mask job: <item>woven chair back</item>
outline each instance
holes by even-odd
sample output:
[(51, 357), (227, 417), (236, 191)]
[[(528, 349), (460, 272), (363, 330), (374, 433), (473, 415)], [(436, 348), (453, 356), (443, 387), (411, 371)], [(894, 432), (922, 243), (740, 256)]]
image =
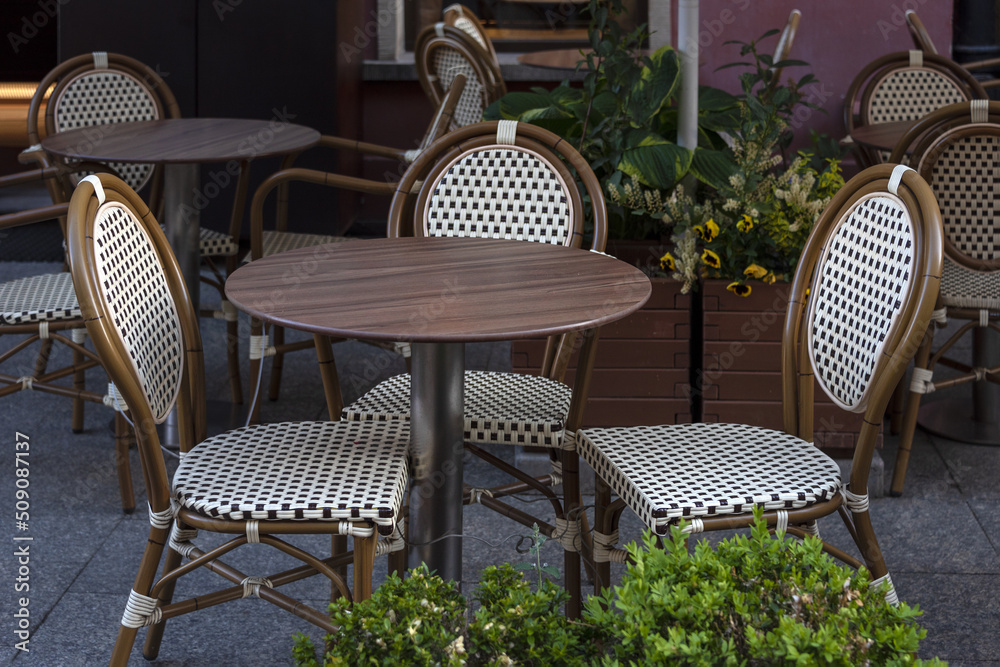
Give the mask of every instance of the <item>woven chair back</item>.
[[(45, 110), (45, 127), (48, 134), (86, 127), (94, 127), (92, 141), (98, 142), (104, 134), (113, 132), (113, 125), (117, 123), (179, 117), (179, 108), (173, 95), (163, 80), (154, 70), (131, 58), (117, 54), (98, 52), (69, 59), (52, 70), (39, 87), (29, 109), (29, 139), (34, 143), (38, 142), (37, 134), (32, 129), (37, 126), (37, 116), (44, 90), (55, 84), (50, 100)], [(108, 163), (128, 185), (135, 190), (143, 189), (160, 171), (152, 164)], [(86, 173), (76, 173), (69, 176), (68, 189), (73, 188)]]
[(462, 74), (466, 79), (466, 86), (459, 100), (452, 117), (451, 130), (481, 121), (484, 110), (506, 92), (499, 69), (490, 62), (488, 55), (469, 35), (454, 27), (439, 23), (426, 29), (418, 36), (415, 48), (416, 68), (421, 85), (435, 107), (439, 107), (457, 75)]
[(946, 258), (973, 270), (994, 271), (1000, 269), (1000, 102), (974, 100), (943, 108), (924, 119), (902, 139), (894, 154), (912, 149), (915, 168), (931, 186), (940, 206), (944, 225)]
[(576, 185), (578, 176), (588, 196), (595, 219), (593, 249), (603, 251), (606, 238), (606, 214), (603, 197), (595, 176), (578, 152), (547, 130), (513, 121), (496, 121), (476, 124), (445, 136), (421, 155), (404, 177), (391, 206), (389, 233), (395, 235), (501, 238), (579, 247), (582, 242), (585, 213), (582, 196)]
[(442, 14), (444, 23), (460, 30), (468, 35), (487, 53), (489, 58), (499, 70), (499, 61), (493, 44), (489, 37), (486, 33), (480, 20), (468, 7), (456, 3), (445, 8)]
[[(869, 414), (873, 424), (880, 423), (880, 415), (928, 324), (939, 289), (943, 245), (940, 212), (928, 185), (915, 171), (898, 165), (882, 165), (863, 171), (842, 189), (820, 217), (805, 247), (793, 284), (783, 346), (783, 368), (800, 368), (799, 387), (785, 374), (786, 429), (789, 425), (789, 411), (811, 403), (812, 375), (829, 398), (842, 409)], [(797, 422), (801, 437), (811, 438), (811, 417), (798, 416)], [(874, 446), (875, 428), (867, 445)], [(804, 343), (805, 349), (796, 351), (797, 346)]]

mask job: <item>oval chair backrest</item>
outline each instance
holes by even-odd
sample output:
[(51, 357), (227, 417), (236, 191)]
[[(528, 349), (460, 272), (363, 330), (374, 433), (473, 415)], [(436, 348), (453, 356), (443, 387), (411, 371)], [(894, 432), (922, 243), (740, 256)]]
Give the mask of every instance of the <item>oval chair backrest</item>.
[(485, 51), (490, 52), (490, 45), (486, 36), (476, 18), (472, 16), (470, 11), (461, 4), (454, 4), (442, 10), (446, 22), (472, 37)]
[(1000, 160), (1000, 122), (989, 122), (989, 103), (985, 100), (974, 100), (969, 105), (968, 123), (950, 127), (933, 138), (932, 143), (918, 156), (916, 169), (930, 185), (940, 207), (944, 225), (945, 253), (951, 259), (968, 267), (981, 270), (1000, 270)]
[(182, 381), (184, 352), (180, 321), (177, 306), (170, 292), (159, 256), (144, 226), (124, 204), (109, 200), (100, 206), (95, 217), (93, 232), (95, 270), (99, 279), (99, 292), (108, 310), (105, 316), (111, 320), (123, 343), (125, 352), (138, 379), (153, 418), (158, 423), (162, 423), (176, 402)]
[(883, 350), (899, 325), (914, 278), (916, 258), (914, 222), (902, 200), (890, 192), (875, 192), (861, 197), (838, 221), (831, 232), (816, 267), (808, 299), (809, 304), (805, 323), (809, 358), (819, 385), (836, 405), (854, 412), (863, 412), (866, 408)]
[(862, 114), (863, 122), (870, 124), (912, 120), (916, 120), (935, 110), (947, 105), (968, 100), (970, 96), (957, 81), (940, 70), (924, 65), (922, 51), (910, 51), (910, 66), (894, 68), (884, 72), (869, 85)]
[(521, 240), (568, 246), (578, 241), (574, 235), (577, 216), (582, 214), (574, 200), (575, 187), (570, 173), (560, 160), (554, 161), (537, 150), (514, 144), (517, 122), (500, 120), (496, 142), (468, 148), (437, 166), (428, 177), (417, 205), (423, 236), (474, 237)]
[[(153, 93), (148, 86), (130, 73), (113, 69), (91, 69), (77, 74), (60, 83), (50, 102), (53, 107), (54, 130), (58, 132), (87, 127), (101, 126), (124, 122), (158, 120), (162, 115)], [(154, 166), (147, 164), (109, 163), (133, 190), (140, 190), (149, 180)], [(101, 130), (95, 130), (94, 141), (99, 141)], [(82, 175), (73, 179), (75, 184)], [(113, 127), (104, 131), (111, 132)]]

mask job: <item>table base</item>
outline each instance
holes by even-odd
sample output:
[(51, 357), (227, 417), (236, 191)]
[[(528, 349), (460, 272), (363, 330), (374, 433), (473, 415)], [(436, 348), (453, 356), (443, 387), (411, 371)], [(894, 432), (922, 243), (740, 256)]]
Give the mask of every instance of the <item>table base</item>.
[(935, 435), (962, 442), (980, 445), (1000, 446), (1000, 424), (973, 420), (973, 406), (967, 401), (949, 399), (926, 403), (919, 408), (918, 424), (927, 431)]

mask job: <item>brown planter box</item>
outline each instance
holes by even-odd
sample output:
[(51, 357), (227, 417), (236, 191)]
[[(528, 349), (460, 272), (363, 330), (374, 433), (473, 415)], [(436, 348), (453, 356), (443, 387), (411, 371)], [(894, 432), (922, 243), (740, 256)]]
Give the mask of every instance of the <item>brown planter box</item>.
[[(703, 307), (703, 353), (701, 378), (703, 421), (745, 423), (776, 429), (783, 429), (781, 397), (781, 343), (790, 284), (784, 283), (769, 285), (754, 281), (751, 296), (739, 297), (726, 290), (727, 281), (708, 280), (700, 288)], [(816, 444), (827, 453), (849, 456), (857, 440), (863, 415), (846, 412), (834, 406), (818, 386), (815, 390), (814, 430)]]
[[(625, 319), (606, 325), (602, 330), (585, 418), (585, 426), (625, 426), (682, 423), (691, 421), (689, 362), (690, 312), (690, 295), (680, 295), (680, 284), (670, 279), (654, 278), (651, 298), (641, 310)], [(512, 365), (515, 372), (534, 373), (541, 367), (545, 344), (540, 340), (514, 341), (512, 348)], [(570, 384), (574, 380), (576, 363), (574, 359), (566, 378)]]

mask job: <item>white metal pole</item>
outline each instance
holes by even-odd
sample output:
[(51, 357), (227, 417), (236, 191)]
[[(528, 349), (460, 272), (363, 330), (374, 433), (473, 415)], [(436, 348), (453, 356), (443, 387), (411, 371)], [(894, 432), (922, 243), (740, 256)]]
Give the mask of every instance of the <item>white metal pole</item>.
[(699, 0), (678, 0), (678, 48), (681, 64), (681, 81), (680, 110), (678, 122), (678, 145), (692, 150), (697, 146), (698, 88), (698, 71), (699, 45), (698, 40)]

